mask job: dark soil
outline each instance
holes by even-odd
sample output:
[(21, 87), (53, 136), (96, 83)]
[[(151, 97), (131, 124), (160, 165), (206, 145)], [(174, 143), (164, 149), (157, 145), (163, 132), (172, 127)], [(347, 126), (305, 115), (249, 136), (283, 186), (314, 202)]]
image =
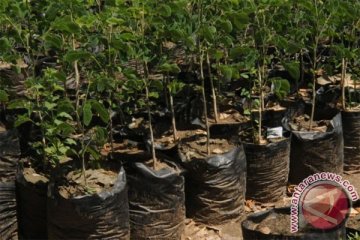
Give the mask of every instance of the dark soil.
[(151, 159), (149, 160), (144, 162), (144, 163), (147, 167), (151, 168), (156, 171), (159, 171), (166, 168), (170, 168), (175, 171), (178, 171), (178, 169), (177, 169), (173, 166), (164, 162), (159, 159), (157, 159), (155, 166), (154, 163), (153, 159)]
[[(306, 115), (300, 115), (302, 116), (295, 117), (289, 124), (292, 130), (297, 131), (309, 131), (310, 120), (310, 116)], [(316, 132), (326, 132), (331, 130), (332, 129), (331, 124), (331, 120), (321, 120), (317, 121), (313, 121), (312, 127), (311, 131)]]
[[(123, 162), (126, 161), (146, 160), (149, 158), (150, 154), (145, 151), (145, 147), (144, 145), (134, 141), (129, 140), (125, 140), (121, 142), (115, 142), (113, 145), (113, 156), (114, 160)], [(111, 148), (111, 144), (105, 144), (102, 150), (101, 151), (101, 155), (106, 157), (107, 156), (111, 153), (112, 149)]]
[[(124, 140), (123, 142), (119, 143), (114, 143), (113, 145), (113, 149), (114, 153), (123, 154), (138, 154), (144, 152), (144, 151), (136, 142), (128, 140)], [(105, 144), (102, 150), (101, 149), (101, 153), (103, 156), (107, 156), (111, 151), (111, 144)]]
[(219, 115), (218, 118), (219, 121), (216, 123), (214, 118), (210, 118), (208, 119), (210, 124), (214, 124), (235, 123), (241, 123), (249, 121), (249, 119), (245, 116), (242, 115), (237, 111), (233, 109), (229, 109), (227, 110), (222, 112), (217, 115)]
[[(181, 152), (184, 153), (187, 160), (198, 159), (202, 159), (207, 157), (207, 139), (206, 132), (201, 130), (197, 130), (194, 135), (193, 132), (188, 132), (188, 135), (182, 139), (179, 147)], [(235, 147), (237, 140), (235, 139), (218, 138), (210, 139), (210, 155), (214, 155), (226, 153)]]
[[(240, 131), (239, 135), (241, 139), (242, 142), (249, 143), (257, 144), (257, 142), (254, 136), (257, 135), (258, 131), (253, 129), (254, 128), (248, 128), (241, 131)], [(267, 139), (266, 136), (266, 128), (262, 128), (262, 135), (263, 139), (261, 144), (264, 145), (266, 145), (270, 143), (279, 142), (286, 138), (282, 137), (283, 138), (273, 138)]]
[(109, 190), (113, 187), (115, 182), (117, 178), (117, 173), (113, 171), (109, 170), (101, 169), (88, 169), (85, 174), (86, 178), (86, 187), (84, 183), (84, 178), (80, 171), (72, 171), (67, 174), (65, 183), (61, 186), (59, 186), (59, 192), (61, 196), (67, 199), (73, 198), (78, 196), (82, 196), (88, 194), (93, 194), (98, 193)]

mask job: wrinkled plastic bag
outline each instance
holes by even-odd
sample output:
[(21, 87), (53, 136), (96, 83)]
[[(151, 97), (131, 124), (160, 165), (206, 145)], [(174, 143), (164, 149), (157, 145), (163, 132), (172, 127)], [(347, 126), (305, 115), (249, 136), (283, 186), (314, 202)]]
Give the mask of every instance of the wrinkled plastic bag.
[(289, 123), (293, 117), (290, 115), (283, 120), (283, 125), (285, 129), (292, 132), (293, 136), (292, 136), (290, 160), (290, 164), (289, 183), (297, 184), (310, 175), (321, 172), (331, 172), (339, 174), (343, 173), (344, 153), (343, 147), (344, 147), (341, 113), (337, 113), (331, 120), (331, 128), (326, 132), (291, 131)]
[(22, 169), (19, 169), (16, 179), (16, 196), (18, 208), (18, 217), (19, 235), (24, 239), (47, 239), (47, 229), (46, 208), (46, 204), (48, 182), (38, 181), (37, 183), (33, 183), (26, 180), (23, 173)]
[(0, 239), (17, 239), (17, 233), (18, 225), (17, 227), (16, 206), (16, 201), (15, 182), (17, 166), (20, 155), (19, 139), (18, 139), (16, 131), (12, 130), (0, 132)]
[(126, 183), (126, 178), (124, 169), (122, 168), (119, 173), (116, 181), (111, 191), (105, 191), (98, 194), (87, 195), (70, 199), (66, 199), (62, 197), (54, 191), (54, 196), (49, 196), (47, 203), (48, 229), (48, 239), (130, 239), (128, 201)]
[(274, 202), (280, 200), (285, 194), (288, 180), (290, 155), (290, 137), (282, 139), (278, 142), (273, 142), (266, 145), (260, 145), (256, 144), (244, 143), (244, 148), (246, 153), (247, 165), (246, 199), (250, 199), (262, 202)]
[(17, 232), (17, 224), (16, 207), (15, 186), (15, 182), (9, 182), (5, 183), (0, 183), (0, 239), (8, 240), (11, 239), (18, 239)]
[(343, 133), (344, 139), (344, 171), (355, 173), (356, 172), (360, 172), (360, 112), (342, 112)]
[(220, 224), (231, 221), (235, 221), (240, 220), (244, 211), (246, 176), (246, 159), (244, 150), (242, 144), (227, 153), (209, 156), (207, 159), (194, 159), (187, 161), (183, 153), (179, 152), (180, 158), (186, 171), (186, 203), (187, 215), (196, 221), (208, 224)]
[(185, 205), (184, 182), (184, 178), (180, 169), (174, 164), (169, 162), (172, 168), (167, 167), (156, 171), (148, 167), (144, 163), (138, 162), (128, 164), (127, 170), (129, 186), (129, 203), (130, 213), (131, 235), (131, 239), (180, 239), (182, 233), (185, 225)]

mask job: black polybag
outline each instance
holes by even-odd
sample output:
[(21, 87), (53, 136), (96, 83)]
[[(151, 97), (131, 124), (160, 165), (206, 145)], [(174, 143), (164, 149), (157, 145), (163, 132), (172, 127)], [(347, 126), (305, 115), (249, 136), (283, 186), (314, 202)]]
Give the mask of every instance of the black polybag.
[(122, 167), (111, 191), (106, 191), (96, 194), (86, 195), (69, 199), (64, 198), (55, 191), (56, 187), (52, 182), (49, 188), (50, 192), (47, 203), (48, 229), (48, 239), (129, 239), (130, 235), (129, 224), (129, 213), (125, 171)]
[(16, 207), (15, 180), (18, 161), (20, 154), (19, 139), (18, 139), (16, 131), (10, 130), (8, 131), (0, 132), (0, 239), (17, 239), (17, 228)]
[(290, 155), (290, 138), (288, 137), (277, 142), (273, 142), (265, 145), (261, 145), (248, 143), (243, 143), (246, 155), (247, 165), (246, 195), (246, 199), (251, 199), (260, 202), (275, 202), (281, 199), (285, 194), (288, 180)]
[(204, 159), (194, 159), (187, 161), (183, 153), (179, 152), (179, 155), (187, 172), (185, 176), (186, 178), (186, 203), (187, 215), (197, 221), (207, 224), (212, 224), (216, 225), (231, 221), (236, 221), (241, 218), (244, 210), (246, 175), (246, 159), (243, 146), (241, 145), (232, 150), (223, 154), (214, 155)]
[(17, 239), (17, 228), (16, 207), (15, 186), (15, 182), (8, 182), (4, 183), (0, 183), (0, 239), (8, 240), (9, 239)]
[(344, 170), (354, 173), (355, 172), (360, 172), (360, 112), (347, 112), (343, 111), (342, 114), (343, 131), (344, 139)]
[[(284, 215), (290, 215), (290, 207), (282, 207), (260, 212), (249, 215), (241, 224), (243, 236), (243, 240), (320, 240), (324, 239), (331, 240), (346, 239), (346, 229), (344, 224), (334, 229), (327, 230), (315, 229), (307, 227), (303, 229), (296, 233), (290, 233), (290, 220), (288, 223), (288, 233), (264, 233), (256, 228), (266, 219), (273, 218), (271, 219), (279, 220)], [(273, 226), (268, 225), (267, 228), (271, 229)]]
[(0, 182), (3, 182), (14, 181), (16, 173), (18, 161), (21, 155), (19, 143), (19, 139), (18, 139), (16, 131), (12, 130), (8, 130), (10, 131), (0, 132)]
[(130, 225), (131, 223), (131, 239), (141, 240), (142, 239), (180, 239), (182, 233), (185, 225), (185, 205), (184, 182), (184, 178), (180, 169), (174, 163), (167, 162), (174, 167), (167, 167), (156, 171), (140, 162), (129, 163), (127, 169), (129, 188)]
[(331, 120), (331, 128), (326, 132), (300, 131), (292, 131), (289, 125), (289, 122), (292, 116), (284, 117), (283, 124), (284, 128), (292, 132), (291, 150), (290, 157), (290, 164), (289, 183), (297, 184), (310, 175), (321, 172), (330, 172), (340, 174), (343, 172), (344, 153), (343, 149), (344, 145), (343, 136), (341, 113), (337, 113)]
[(16, 179), (16, 192), (18, 224), (19, 230), (19, 235), (24, 239), (47, 239), (47, 229), (46, 206), (47, 192), (48, 182), (39, 181), (34, 183), (27, 181), (23, 174), (23, 170), (19, 168)]

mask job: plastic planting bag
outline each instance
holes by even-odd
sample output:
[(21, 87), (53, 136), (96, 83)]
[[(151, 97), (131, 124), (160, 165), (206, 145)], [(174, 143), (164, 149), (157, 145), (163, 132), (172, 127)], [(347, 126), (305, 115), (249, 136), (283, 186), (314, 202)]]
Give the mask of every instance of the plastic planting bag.
[(15, 182), (9, 182), (5, 183), (0, 183), (0, 239), (8, 240), (9, 239), (17, 239), (17, 228), (16, 207), (15, 186)]
[(5, 131), (0, 133), (0, 239), (17, 239), (17, 229), (16, 206), (15, 181), (17, 165), (20, 154), (19, 140), (15, 131)]
[(14, 181), (16, 173), (18, 161), (21, 155), (19, 143), (19, 139), (18, 139), (16, 131), (7, 131), (3, 132), (0, 132), (0, 182), (3, 182)]
[(129, 222), (128, 199), (127, 195), (125, 171), (121, 169), (111, 191), (106, 191), (96, 194), (82, 196), (69, 199), (65, 199), (56, 192), (48, 198), (47, 208), (48, 224), (48, 239), (130, 239)]
[(285, 138), (277, 142), (273, 142), (266, 145), (261, 145), (244, 143), (244, 148), (246, 153), (247, 165), (247, 177), (246, 198), (255, 200), (261, 202), (274, 202), (280, 200), (284, 195), (286, 191), (286, 187), (288, 180), (290, 152), (290, 138)]
[(129, 183), (129, 201), (130, 213), (131, 235), (131, 239), (141, 240), (142, 239), (180, 239), (182, 233), (185, 225), (185, 207), (184, 178), (181, 172), (175, 164), (169, 162), (167, 166), (158, 170), (151, 168), (140, 162), (128, 164), (127, 171)]
[(351, 172), (360, 172), (360, 112), (342, 112), (342, 118), (344, 138), (344, 170)]
[(226, 222), (239, 220), (242, 216), (244, 210), (246, 175), (246, 159), (243, 147), (242, 145), (226, 153), (211, 156), (205, 159), (193, 159), (188, 162), (182, 152), (179, 153), (181, 159), (187, 172), (186, 177), (186, 203), (187, 215), (197, 221), (207, 224), (221, 224)]
[(18, 208), (18, 218), (19, 232), (20, 236), (24, 239), (47, 239), (47, 230), (46, 209), (47, 189), (48, 185), (48, 181), (28, 181), (24, 175), (23, 170), (19, 170), (16, 180), (16, 196)]
[[(343, 147), (344, 147), (341, 113), (337, 113), (331, 120), (329, 128), (327, 132), (299, 131), (292, 131), (293, 136), (292, 136), (290, 160), (290, 164), (289, 183), (297, 184), (310, 175), (321, 172), (331, 172), (341, 174), (343, 171), (344, 154)], [(290, 131), (289, 121), (292, 118), (288, 117), (284, 119), (283, 126)]]

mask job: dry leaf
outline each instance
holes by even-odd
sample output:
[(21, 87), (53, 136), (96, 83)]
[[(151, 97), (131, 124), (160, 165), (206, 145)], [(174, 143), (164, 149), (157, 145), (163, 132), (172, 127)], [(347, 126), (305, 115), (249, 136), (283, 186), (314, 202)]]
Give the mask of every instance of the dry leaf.
[(224, 152), (220, 149), (216, 148), (217, 149), (213, 149), (212, 153), (219, 154), (223, 153)]
[(262, 233), (265, 234), (270, 234), (271, 232), (270, 228), (268, 227), (262, 227), (258, 230)]

